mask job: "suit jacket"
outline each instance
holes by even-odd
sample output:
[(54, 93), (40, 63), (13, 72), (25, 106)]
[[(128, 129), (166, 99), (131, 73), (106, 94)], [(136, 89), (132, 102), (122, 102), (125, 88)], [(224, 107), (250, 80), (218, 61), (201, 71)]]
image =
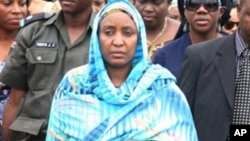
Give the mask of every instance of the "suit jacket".
[(232, 120), (234, 100), (235, 90), (236, 65), (235, 34), (231, 35), (196, 44), (188, 47), (185, 54), (184, 61), (181, 66), (181, 72), (180, 77), (178, 81), (179, 86), (183, 91), (186, 96), (191, 108), (195, 123), (198, 135), (200, 141), (225, 141), (229, 133), (229, 128)]
[(184, 57), (184, 53), (188, 46), (192, 44), (191, 43), (189, 33), (185, 33), (179, 38), (173, 41), (161, 48), (157, 51), (154, 58), (152, 62), (155, 64), (159, 64), (164, 67), (167, 68), (177, 79), (179, 76), (180, 68), (181, 64), (183, 61)]

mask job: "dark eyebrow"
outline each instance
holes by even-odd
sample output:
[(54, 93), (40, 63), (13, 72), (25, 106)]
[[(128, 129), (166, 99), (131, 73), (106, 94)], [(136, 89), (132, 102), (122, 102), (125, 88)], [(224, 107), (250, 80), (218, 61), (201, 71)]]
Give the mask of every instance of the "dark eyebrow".
[(122, 27), (122, 29), (126, 29), (124, 30), (131, 29), (137, 29), (134, 27), (129, 25), (127, 26)]

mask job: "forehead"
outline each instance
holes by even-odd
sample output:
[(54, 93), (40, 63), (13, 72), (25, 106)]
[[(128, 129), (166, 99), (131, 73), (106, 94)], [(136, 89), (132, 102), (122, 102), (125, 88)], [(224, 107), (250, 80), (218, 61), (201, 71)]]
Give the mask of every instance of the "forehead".
[(186, 2), (197, 3), (218, 3), (218, 0), (185, 0)]
[(104, 16), (101, 22), (101, 25), (105, 23), (115, 22), (119, 22), (121, 24), (131, 24), (131, 22), (134, 22), (132, 18), (128, 13), (121, 11), (110, 11), (112, 12), (107, 12), (107, 14), (104, 14)]

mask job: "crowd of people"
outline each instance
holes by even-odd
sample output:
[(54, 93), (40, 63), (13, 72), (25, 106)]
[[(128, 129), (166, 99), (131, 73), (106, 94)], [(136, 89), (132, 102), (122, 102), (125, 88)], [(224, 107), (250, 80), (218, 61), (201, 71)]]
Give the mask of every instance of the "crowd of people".
[(102, 0), (57, 0), (53, 1), (35, 0), (7, 0), (0, 3), (0, 56), (0, 140), (13, 141), (48, 141), (129, 140), (206, 141), (230, 141), (230, 125), (250, 125), (250, 48), (250, 0)]

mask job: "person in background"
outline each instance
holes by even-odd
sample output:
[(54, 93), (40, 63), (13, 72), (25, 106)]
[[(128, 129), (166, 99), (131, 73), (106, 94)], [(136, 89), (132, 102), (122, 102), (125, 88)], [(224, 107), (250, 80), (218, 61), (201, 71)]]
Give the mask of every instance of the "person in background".
[(92, 0), (93, 4), (92, 6), (93, 8), (94, 13), (100, 12), (99, 11), (107, 2), (107, 0)]
[(221, 29), (219, 23), (219, 18), (223, 15), (225, 8), (220, 4), (222, 4), (220, 0), (206, 0), (202, 1), (192, 0), (182, 0), (184, 3), (183, 8), (185, 8), (184, 10), (180, 9), (178, 10), (183, 13), (185, 21), (184, 22), (185, 25), (183, 29), (184, 33), (178, 38), (162, 48), (157, 52), (153, 60), (153, 63), (163, 65), (161, 66), (165, 67), (178, 78), (179, 76), (180, 66), (182, 62), (184, 57), (184, 53), (186, 49), (189, 45), (198, 43), (204, 41), (224, 36), (220, 31)]
[[(23, 18), (27, 16), (28, 10), (27, 12), (27, 7), (28, 1), (26, 0), (7, 0), (5, 1), (0, 1), (0, 51), (0, 73), (5, 65), (6, 61), (11, 49), (12, 44), (20, 28), (19, 23)], [(0, 121), (2, 121), (4, 108), (9, 95), (10, 91), (11, 88), (5, 84), (1, 82), (0, 83)]]
[(158, 65), (153, 65), (148, 59), (145, 27), (141, 16), (134, 6), (127, 0), (112, 0), (105, 5), (103, 9), (99, 12), (95, 19), (91, 38), (89, 58), (88, 64), (69, 71), (64, 77), (60, 83), (53, 98), (46, 141), (54, 141), (58, 140), (73, 141), (101, 141), (116, 140), (123, 141), (134, 140), (138, 141), (153, 140), (161, 141), (165, 140), (170, 141), (197, 141), (197, 137), (192, 118), (188, 105), (183, 94), (176, 85), (174, 77), (170, 74), (168, 70)]
[(178, 4), (177, 0), (172, 0), (172, 1), (169, 7), (168, 8), (168, 12), (167, 16), (178, 21), (181, 21), (181, 16), (178, 8)]
[(233, 7), (230, 12), (230, 19), (227, 21), (226, 22), (222, 27), (223, 31), (229, 34), (235, 33), (233, 32), (236, 31), (238, 27), (239, 23), (239, 19), (237, 13), (237, 1), (234, 1), (233, 5), (234, 3)]
[(61, 11), (61, 7), (60, 5), (59, 0), (52, 1), (38, 0), (30, 0), (28, 7), (29, 14), (31, 15), (43, 12), (49, 13), (58, 12), (60, 9)]
[[(250, 90), (249, 85), (250, 81), (249, 76), (249, 68), (243, 69), (250, 66), (249, 62), (250, 28), (250, 0), (240, 0), (238, 7), (239, 27), (233, 34), (220, 38), (201, 43), (188, 47), (186, 52), (184, 61), (181, 66), (181, 71), (178, 83), (180, 87), (183, 91), (187, 98), (193, 114), (198, 135), (200, 141), (225, 141), (228, 139), (230, 127), (231, 124), (244, 125), (249, 125), (250, 121), (249, 100), (249, 96)], [(238, 138), (237, 140), (242, 140)]]
[(174, 39), (179, 27), (179, 21), (174, 20), (168, 17), (167, 18), (168, 8), (170, 4), (171, 4), (172, 0), (134, 0), (134, 4), (139, 11), (143, 18), (143, 20), (146, 26), (147, 38), (148, 48), (150, 61), (154, 56), (156, 51)]
[(8, 101), (4, 112), (3, 125), (6, 140), (15, 141), (44, 141), (46, 136), (47, 122), (52, 98), (56, 88), (65, 73), (72, 68), (85, 64), (88, 59), (88, 51), (90, 35), (92, 30), (92, 19), (96, 16), (92, 12), (92, 0), (84, 0), (70, 1), (64, 0), (60, 2), (62, 8), (59, 12), (46, 14), (43, 13), (38, 16), (30, 16), (26, 18), (24, 26), (21, 29), (16, 37), (12, 50), (0, 75), (0, 81), (12, 87)]

